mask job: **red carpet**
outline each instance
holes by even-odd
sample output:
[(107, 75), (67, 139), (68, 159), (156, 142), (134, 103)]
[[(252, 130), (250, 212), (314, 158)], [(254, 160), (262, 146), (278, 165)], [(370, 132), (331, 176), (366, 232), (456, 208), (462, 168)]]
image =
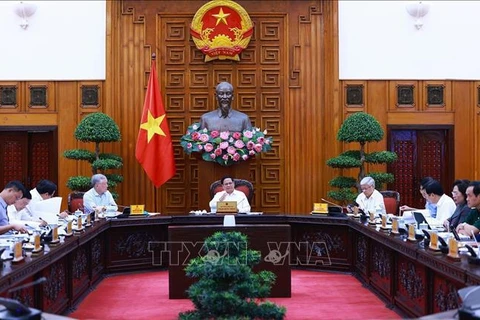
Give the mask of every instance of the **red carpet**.
[[(359, 281), (350, 275), (323, 272), (292, 270), (292, 298), (273, 298), (267, 299), (287, 308), (287, 320), (332, 319), (400, 319), (400, 316), (391, 310), (387, 309), (382, 301), (367, 289), (363, 287)], [(177, 319), (179, 312), (190, 310), (194, 307), (189, 300), (168, 300), (168, 271), (144, 273), (112, 276), (103, 280), (93, 292), (88, 295), (70, 316), (79, 319)]]

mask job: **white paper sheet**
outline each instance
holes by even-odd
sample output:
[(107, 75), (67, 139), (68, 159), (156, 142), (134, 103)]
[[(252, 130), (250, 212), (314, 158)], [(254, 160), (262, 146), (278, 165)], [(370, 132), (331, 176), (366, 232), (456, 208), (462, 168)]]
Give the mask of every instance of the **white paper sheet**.
[(37, 220), (43, 220), (50, 224), (57, 224), (58, 218), (58, 214), (60, 213), (60, 209), (62, 201), (62, 197), (53, 197), (53, 198), (32, 203), (29, 208), (31, 212), (34, 219)]

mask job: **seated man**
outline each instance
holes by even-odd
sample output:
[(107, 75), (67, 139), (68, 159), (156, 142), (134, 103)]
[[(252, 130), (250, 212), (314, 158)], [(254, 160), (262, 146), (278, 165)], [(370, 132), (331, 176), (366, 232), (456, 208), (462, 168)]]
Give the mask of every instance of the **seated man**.
[(91, 179), (92, 188), (84, 194), (83, 199), (84, 212), (87, 214), (95, 211), (95, 208), (102, 207), (102, 211), (117, 211), (118, 207), (112, 195), (108, 190), (108, 181), (105, 175), (101, 174), (94, 174)]
[(8, 219), (7, 210), (7, 206), (15, 203), (15, 202), (23, 197), (23, 194), (27, 192), (26, 189), (21, 182), (17, 181), (11, 181), (5, 185), (4, 189), (0, 193), (0, 234), (3, 234), (11, 230), (14, 230), (22, 232), (27, 232), (24, 226), (20, 224), (16, 223), (10, 223)]
[(375, 180), (371, 177), (365, 177), (360, 181), (360, 186), (362, 191), (355, 200), (361, 210), (363, 210), (367, 215), (369, 212), (373, 212), (377, 214), (386, 214), (386, 210), (384, 202), (383, 196), (380, 192), (375, 189)]
[(472, 237), (478, 235), (480, 231), (480, 181), (472, 181), (469, 185), (466, 191), (467, 199), (467, 203), (470, 208), (472, 208), (466, 219), (464, 223), (459, 224), (456, 229), (457, 233)]
[(228, 176), (226, 176), (221, 179), (221, 183), (223, 187), (224, 191), (221, 191), (215, 194), (213, 198), (210, 202), (209, 205), (211, 209), (211, 212), (216, 212), (217, 204), (218, 201), (237, 201), (237, 208), (238, 212), (244, 212), (242, 213), (250, 212), (251, 207), (245, 195), (242, 191), (236, 190), (234, 185), (233, 178)]
[(32, 197), (30, 192), (26, 192), (21, 199), (16, 200), (14, 204), (8, 206), (7, 209), (8, 217), (10, 222), (17, 221), (15, 222), (22, 221), (31, 221), (33, 217), (29, 214), (27, 210), (24, 210), (30, 202)]
[(45, 179), (38, 182), (36, 187), (30, 191), (31, 195), (32, 203), (52, 198), (54, 195), (57, 189), (57, 185), (53, 182)]
[(435, 225), (444, 225), (445, 221), (451, 217), (456, 209), (456, 205), (452, 198), (445, 194), (441, 185), (437, 180), (433, 180), (425, 186), (426, 200), (436, 206), (436, 213), (432, 214), (431, 212), (431, 217), (435, 219)]
[[(421, 179), (419, 189), (421, 196), (426, 200), (425, 209), (429, 211), (428, 212), (430, 216), (435, 216), (437, 211), (436, 205), (432, 203), (427, 199), (427, 195), (425, 191), (426, 186), (433, 181), (436, 181), (431, 177), (425, 177)], [(410, 207), (406, 205), (402, 205), (400, 208), (400, 211), (412, 211), (421, 210), (416, 208)]]
[[(35, 203), (49, 199), (53, 197), (57, 189), (57, 185), (53, 182), (49, 180), (44, 179), (39, 181), (34, 189), (30, 190), (29, 194), (31, 199), (24, 209), (16, 214), (21, 217), (23, 218), (17, 220), (25, 220), (34, 221), (32, 205)], [(45, 221), (35, 221), (35, 223), (39, 223), (41, 225), (45, 225), (48, 223)]]

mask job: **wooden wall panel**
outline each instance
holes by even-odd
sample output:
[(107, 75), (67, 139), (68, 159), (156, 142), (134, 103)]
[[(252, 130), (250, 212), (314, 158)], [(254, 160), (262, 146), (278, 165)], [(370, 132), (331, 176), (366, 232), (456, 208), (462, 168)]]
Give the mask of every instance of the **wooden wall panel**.
[[(454, 151), (455, 167), (454, 178), (479, 179), (478, 166), (475, 155), (479, 151), (478, 130), (478, 118), (480, 109), (477, 105), (478, 92), (476, 82), (472, 81), (405, 80), (343, 80), (341, 86), (344, 91), (341, 98), (345, 101), (347, 94), (345, 89), (349, 86), (362, 85), (364, 89), (363, 95), (366, 103), (363, 107), (350, 106), (342, 100), (342, 105), (346, 116), (354, 110), (363, 111), (373, 114), (379, 121), (384, 129), (389, 125), (454, 125)], [(429, 86), (440, 87), (443, 91), (443, 103), (438, 105), (429, 104), (428, 97)], [(387, 137), (379, 143), (373, 144), (369, 151), (386, 149), (387, 143)], [(403, 99), (398, 97), (402, 92), (406, 94)], [(449, 186), (453, 181), (443, 182)], [(354, 171), (345, 171), (352, 175)], [(403, 101), (409, 101), (409, 103), (398, 103)], [(377, 166), (385, 170), (384, 166)]]
[(454, 134), (455, 174), (455, 178), (462, 179), (466, 178), (471, 179), (479, 177), (478, 172), (478, 163), (476, 155), (479, 151), (478, 138), (478, 134), (475, 134), (475, 123), (478, 122), (478, 112), (480, 108), (476, 107), (476, 95), (475, 84), (470, 81), (452, 81), (452, 108), (454, 111)]
[[(90, 112), (102, 111), (110, 115), (120, 126), (123, 141), (105, 145), (102, 151), (119, 153), (125, 161), (121, 171), (125, 180), (118, 188), (121, 204), (145, 203), (147, 211), (160, 211), (166, 214), (182, 214), (195, 208), (198, 201), (198, 171), (197, 158), (185, 155), (178, 142), (188, 125), (198, 120), (201, 114), (215, 108), (214, 87), (219, 80), (229, 80), (235, 85), (235, 107), (247, 113), (255, 124), (274, 136), (274, 150), (250, 163), (250, 176), (256, 187), (254, 208), (268, 213), (281, 212), (304, 214), (311, 210), (313, 202), (318, 202), (329, 190), (328, 181), (340, 172), (324, 165), (326, 160), (337, 155), (348, 147), (336, 141), (336, 134), (345, 117), (352, 112), (365, 111), (374, 114), (385, 129), (388, 125), (437, 124), (454, 125), (455, 143), (455, 176), (461, 178), (480, 179), (479, 164), (475, 160), (479, 150), (479, 82), (470, 81), (392, 80), (338, 80), (338, 1), (238, 1), (249, 13), (255, 23), (255, 31), (251, 45), (242, 54), (240, 62), (224, 61), (205, 63), (203, 55), (193, 46), (188, 29), (191, 18), (204, 1), (107, 1), (107, 77), (105, 81), (1, 82), (0, 86), (16, 86), (16, 106), (0, 105), (0, 126), (58, 125), (59, 193), (65, 197), (68, 193), (65, 184), (69, 176), (80, 174), (90, 175), (88, 165), (63, 158), (62, 151), (77, 147), (92, 147), (74, 141), (73, 132), (80, 119)], [(134, 157), (139, 124), (150, 67), (150, 55), (157, 52), (157, 70), (174, 144), (177, 172), (175, 177), (159, 189), (155, 189)], [(48, 108), (28, 108), (28, 88), (31, 84), (48, 87)], [(426, 105), (428, 85), (443, 86), (444, 106)], [(84, 106), (81, 89), (86, 87), (98, 89), (98, 104)], [(385, 149), (386, 140), (369, 146), (369, 151)], [(346, 89), (354, 85), (353, 95), (347, 100)], [(401, 92), (404, 103), (398, 103), (399, 86), (404, 86)], [(362, 101), (354, 92), (362, 89)]]
[[(236, 90), (234, 107), (248, 114), (253, 124), (267, 130), (274, 138), (273, 151), (250, 163), (250, 178), (255, 183), (256, 193), (254, 209), (269, 212), (284, 212), (287, 207), (307, 212), (322, 193), (322, 167), (318, 166), (322, 145), (312, 145), (310, 141), (320, 138), (323, 128), (317, 124), (323, 122), (322, 105), (326, 95), (317, 94), (323, 90), (325, 83), (322, 65), (332, 65), (330, 60), (327, 64), (321, 55), (323, 42), (327, 37), (322, 25), (321, 9), (323, 4), (319, 1), (239, 2), (249, 13), (255, 24), (255, 31), (248, 49), (242, 53), (240, 62), (216, 61), (205, 63), (203, 55), (194, 46), (189, 33), (189, 25), (195, 11), (202, 5), (203, 1), (192, 1), (187, 4), (168, 1), (149, 2), (143, 1), (125, 1), (107, 4), (112, 17), (108, 27), (107, 52), (111, 52), (112, 59), (108, 62), (106, 88), (108, 99), (106, 109), (121, 114), (122, 135), (129, 143), (122, 148), (121, 153), (130, 148), (125, 167), (130, 171), (125, 174), (125, 182), (122, 186), (122, 197), (127, 204), (131, 201), (144, 202), (151, 208), (172, 214), (182, 214), (198, 206), (197, 181), (198, 177), (197, 158), (185, 155), (178, 143), (188, 125), (197, 120), (204, 112), (215, 109), (214, 88), (217, 82), (226, 80), (232, 82)], [(158, 53), (157, 65), (160, 83), (174, 144), (177, 169), (177, 175), (158, 190), (154, 189), (133, 157), (140, 114), (136, 107), (143, 105), (144, 83), (138, 85), (139, 73), (144, 81), (148, 78), (149, 57), (152, 52)], [(286, 122), (290, 115), (301, 119), (293, 130), (300, 131), (294, 135), (290, 135)], [(301, 166), (286, 160), (287, 154), (291, 154), (301, 161)], [(295, 99), (289, 99), (288, 85), (299, 93)], [(290, 178), (300, 188), (286, 188)], [(318, 179), (312, 181), (305, 178), (312, 176), (312, 169)], [(330, 21), (332, 28), (336, 28), (336, 17)], [(294, 49), (297, 55), (293, 62), (290, 55)], [(336, 13), (336, 2), (328, 9)], [(337, 59), (337, 54), (329, 54), (331, 59)], [(295, 190), (293, 195), (286, 189)], [(290, 140), (292, 136), (299, 140)]]

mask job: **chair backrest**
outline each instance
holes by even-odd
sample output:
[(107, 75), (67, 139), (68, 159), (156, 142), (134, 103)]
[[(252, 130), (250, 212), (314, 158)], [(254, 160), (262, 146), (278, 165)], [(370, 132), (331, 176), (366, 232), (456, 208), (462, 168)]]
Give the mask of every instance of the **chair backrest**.
[(400, 193), (396, 191), (387, 190), (383, 191), (380, 191), (384, 198), (385, 208), (386, 206), (386, 212), (391, 214), (398, 215), (399, 214), (400, 198)]
[(74, 212), (78, 209), (82, 211), (83, 211), (83, 196), (85, 192), (73, 192), (68, 195), (68, 208), (69, 212)]
[[(254, 191), (253, 185), (250, 181), (242, 179), (234, 179), (235, 189), (243, 192), (246, 196), (250, 204), (252, 204), (252, 202)], [(224, 190), (220, 180), (216, 180), (218, 181), (213, 182), (210, 187), (210, 191), (211, 199), (217, 193)]]

